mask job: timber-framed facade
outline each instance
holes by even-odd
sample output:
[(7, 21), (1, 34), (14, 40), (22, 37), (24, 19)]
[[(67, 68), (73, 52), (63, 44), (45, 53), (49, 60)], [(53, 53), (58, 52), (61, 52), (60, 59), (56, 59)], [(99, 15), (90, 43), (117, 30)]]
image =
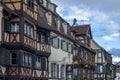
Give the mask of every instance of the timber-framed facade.
[(50, 54), (50, 46), (49, 42), (50, 30), (48, 29), (48, 25), (43, 25), (45, 24), (40, 25), (42, 21), (44, 22), (46, 20), (41, 20), (40, 22), (41, 15), (40, 17), (40, 11), (38, 11), (39, 7), (40, 7), (41, 1), (33, 0), (1, 0), (1, 5), (0, 5), (2, 8), (1, 12), (2, 16), (1, 21), (2, 21), (1, 32), (1, 42), (0, 46), (1, 54), (1, 66), (2, 72), (0, 76), (0, 79), (3, 80), (47, 80), (48, 78), (48, 58)]

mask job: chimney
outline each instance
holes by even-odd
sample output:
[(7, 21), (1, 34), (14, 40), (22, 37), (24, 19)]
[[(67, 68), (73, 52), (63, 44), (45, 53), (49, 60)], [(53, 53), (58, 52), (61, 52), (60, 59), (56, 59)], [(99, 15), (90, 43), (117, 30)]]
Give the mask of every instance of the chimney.
[(78, 25), (77, 22), (76, 18), (74, 18), (73, 23), (72, 27), (73, 26), (77, 26)]

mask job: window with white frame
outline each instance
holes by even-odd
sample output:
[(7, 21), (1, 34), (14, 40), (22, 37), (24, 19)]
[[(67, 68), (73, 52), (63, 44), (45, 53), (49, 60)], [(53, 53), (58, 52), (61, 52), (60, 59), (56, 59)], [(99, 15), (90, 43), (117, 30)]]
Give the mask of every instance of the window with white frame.
[(11, 23), (11, 32), (19, 32), (19, 24), (17, 23)]
[(60, 25), (61, 27), (60, 23), (60, 19), (57, 19), (57, 28), (60, 32)]
[(41, 43), (45, 43), (49, 40), (46, 39), (48, 39), (46, 33), (38, 31), (37, 34), (37, 41)]
[(54, 78), (59, 78), (59, 64), (53, 63), (51, 63), (51, 77)]
[(74, 76), (77, 76), (78, 74), (78, 69), (76, 67), (74, 70), (73, 68), (73, 72)]
[(65, 77), (65, 66), (63, 65), (61, 65), (61, 78), (64, 79)]
[(42, 59), (40, 56), (36, 56), (36, 67), (40, 69), (41, 69), (41, 65)]
[(46, 16), (48, 24), (51, 25), (52, 23), (52, 15), (49, 11), (47, 14), (46, 12)]
[(23, 58), (24, 62), (23, 60), (24, 63), (24, 66), (28, 66), (31, 67), (32, 65), (32, 56), (26, 53), (24, 53), (23, 56), (24, 60)]
[(101, 58), (102, 57), (102, 53), (100, 52), (98, 52), (98, 58)]
[(72, 51), (72, 47), (70, 43), (67, 43), (67, 51), (70, 52)]
[(25, 34), (30, 37), (33, 38), (34, 36), (34, 30), (33, 26), (27, 23), (25, 23), (24, 26), (24, 34)]
[(61, 40), (61, 49), (65, 51), (67, 51), (67, 43), (63, 40)]
[(101, 65), (96, 66), (98, 67), (98, 73), (102, 73), (103, 71), (103, 66)]
[(76, 48), (74, 49), (73, 50), (73, 54), (74, 56), (78, 55), (78, 49)]
[(46, 7), (47, 7), (47, 1), (45, 0), (43, 0), (43, 6)]
[(52, 46), (56, 48), (59, 48), (59, 38), (53, 38), (52, 41)]
[(64, 29), (64, 32), (67, 36), (67, 24), (66, 23), (62, 23), (62, 25)]

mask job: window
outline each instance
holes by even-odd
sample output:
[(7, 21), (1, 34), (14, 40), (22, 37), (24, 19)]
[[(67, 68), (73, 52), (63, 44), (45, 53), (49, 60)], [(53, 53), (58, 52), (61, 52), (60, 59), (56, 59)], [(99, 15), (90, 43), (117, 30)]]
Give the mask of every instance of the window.
[(22, 62), (24, 62), (24, 66), (28, 66), (31, 67), (32, 65), (32, 56), (28, 54), (25, 53), (23, 56), (24, 60), (23, 58), (24, 61)]
[(5, 19), (4, 22), (4, 31), (6, 32), (10, 32), (10, 20)]
[(64, 29), (64, 33), (67, 35), (67, 25), (68, 24), (64, 23), (62, 24)]
[(11, 53), (11, 64), (17, 64), (17, 53)]
[(78, 69), (76, 67), (74, 70), (73, 68), (73, 72), (74, 76), (77, 76), (78, 74)]
[(61, 49), (65, 50), (66, 52), (67, 50), (67, 45), (65, 41), (63, 40), (61, 40)]
[(67, 51), (70, 52), (72, 51), (71, 44), (69, 43), (67, 43)]
[(63, 65), (61, 65), (61, 77), (62, 79), (65, 78), (65, 66)]
[(102, 53), (99, 52), (98, 54), (98, 58), (101, 58), (102, 57)]
[(52, 17), (51, 13), (46, 13), (46, 16), (48, 24), (51, 25), (52, 23)]
[(45, 43), (47, 42), (47, 37), (46, 33), (42, 32), (39, 32), (38, 30), (38, 34), (36, 35), (38, 35), (37, 40), (38, 42)]
[(25, 23), (24, 26), (24, 34), (25, 34), (30, 37), (33, 38), (34, 36), (34, 31), (33, 26), (27, 23)]
[(57, 28), (60, 32), (60, 28), (61, 24), (59, 23), (61, 23), (59, 19), (56, 19)]
[(11, 23), (11, 32), (19, 32), (19, 24), (17, 23)]
[(74, 57), (75, 56), (78, 55), (78, 49), (74, 49), (73, 52)]
[(42, 57), (41, 66), (42, 69), (45, 70), (47, 69), (47, 58), (46, 57)]
[(103, 71), (103, 66), (102, 65), (98, 65), (98, 73), (102, 73)]
[(42, 59), (40, 56), (36, 56), (36, 67), (41, 69), (41, 65)]
[(53, 38), (52, 41), (52, 46), (56, 48), (59, 48), (59, 39), (57, 38)]
[(34, 10), (34, 0), (27, 0), (28, 5), (28, 9), (29, 8), (33, 10)]
[(59, 78), (59, 64), (53, 63), (51, 63), (51, 77), (54, 78)]

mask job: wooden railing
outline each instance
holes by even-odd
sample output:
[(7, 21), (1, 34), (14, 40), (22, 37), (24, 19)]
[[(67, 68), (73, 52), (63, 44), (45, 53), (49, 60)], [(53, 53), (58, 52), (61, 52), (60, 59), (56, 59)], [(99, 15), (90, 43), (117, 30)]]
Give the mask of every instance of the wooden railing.
[(50, 46), (50, 45), (37, 42), (37, 50), (39, 51), (46, 52), (50, 53), (50, 49), (51, 51)]

